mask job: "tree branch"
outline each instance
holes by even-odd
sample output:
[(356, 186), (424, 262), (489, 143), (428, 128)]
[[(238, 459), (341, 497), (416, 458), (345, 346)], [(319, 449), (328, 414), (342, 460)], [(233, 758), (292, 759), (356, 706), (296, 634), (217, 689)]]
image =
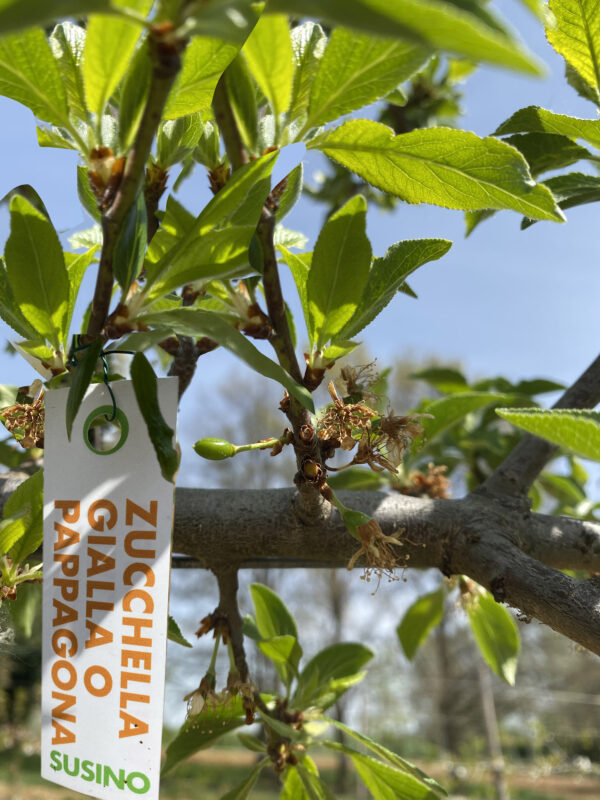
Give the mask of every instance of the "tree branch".
[[(386, 535), (403, 530), (398, 556), (414, 568), (437, 568), (445, 575), (466, 574), (490, 590), (498, 600), (516, 607), (528, 618), (532, 616), (600, 655), (600, 586), (597, 580), (578, 580), (560, 573), (552, 567), (600, 570), (600, 524), (524, 512), (520, 503), (501, 503), (475, 495), (459, 500), (430, 500), (372, 492), (340, 492), (343, 502), (375, 518)], [(257, 554), (263, 566), (276, 559), (278, 567), (289, 561), (291, 566), (337, 567), (346, 565), (356, 549), (356, 541), (349, 536), (336, 512), (318, 523), (305, 522), (298, 511), (293, 490), (249, 490), (245, 491), (178, 489), (176, 493), (174, 550), (196, 558), (203, 567), (212, 568), (213, 562), (222, 565), (223, 559), (237, 566), (257, 565)]]
[[(525, 495), (546, 464), (559, 451), (556, 446), (536, 436), (526, 434), (503, 462), (485, 482), (478, 491), (483, 494)], [(600, 401), (600, 355), (561, 397), (552, 408), (572, 408), (579, 409), (594, 408)]]
[(87, 335), (95, 338), (101, 334), (109, 311), (113, 284), (113, 257), (117, 238), (130, 210), (135, 203), (155, 135), (167, 97), (181, 66), (180, 54), (185, 42), (174, 38), (172, 29), (165, 25), (150, 28), (148, 38), (150, 55), (153, 67), (149, 93), (132, 148), (127, 159), (122, 177), (114, 196), (102, 215), (103, 245), (94, 293)]

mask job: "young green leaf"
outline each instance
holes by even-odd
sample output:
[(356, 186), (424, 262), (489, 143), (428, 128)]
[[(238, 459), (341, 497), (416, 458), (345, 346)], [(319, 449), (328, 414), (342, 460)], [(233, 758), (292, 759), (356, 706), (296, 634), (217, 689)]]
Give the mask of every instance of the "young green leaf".
[(334, 490), (354, 490), (358, 491), (375, 490), (381, 489), (388, 486), (388, 480), (380, 473), (376, 473), (371, 470), (359, 467), (351, 467), (333, 475), (329, 476), (327, 482)]
[(235, 787), (220, 798), (220, 800), (247, 800), (263, 768), (270, 762), (270, 758), (267, 757), (262, 759), (243, 782)]
[(451, 394), (463, 392), (469, 389), (465, 376), (457, 370), (448, 368), (438, 368), (434, 367), (415, 372), (410, 375), (411, 378), (425, 381), (439, 391), (445, 394)]
[(375, 800), (437, 800), (444, 791), (436, 790), (416, 776), (402, 769), (359, 752), (343, 744), (336, 742), (324, 741), (324, 745), (331, 749), (343, 752), (350, 757), (361, 779)]
[(313, 772), (308, 770), (300, 762), (295, 767), (299, 776), (305, 793), (304, 797), (314, 800), (335, 800), (335, 796), (331, 790), (318, 775)]
[(10, 546), (10, 554), (15, 564), (19, 563), (38, 548), (41, 544), (43, 539), (43, 471), (39, 470), (18, 486), (6, 503), (3, 510), (3, 515), (5, 519), (18, 516), (26, 509), (26, 515), (19, 520), (23, 523), (23, 534)]
[(13, 516), (7, 519), (0, 520), (0, 555), (9, 554), (14, 546), (25, 534), (28, 522), (28, 511), (22, 511), (19, 516)]
[(237, 46), (230, 42), (203, 36), (194, 37), (186, 49), (181, 70), (169, 95), (163, 114), (163, 119), (170, 120), (210, 108), (215, 88), (220, 77), (239, 51)]
[(167, 636), (169, 640), (186, 647), (191, 648), (192, 646), (183, 635), (176, 620), (171, 616), (169, 615), (168, 619)]
[(277, 636), (289, 635), (297, 639), (298, 635), (295, 621), (286, 606), (276, 593), (268, 587), (259, 583), (250, 584), (250, 590), (255, 609), (256, 623), (262, 638), (267, 640)]
[(600, 18), (595, 0), (551, 0), (548, 7), (553, 16), (552, 23), (546, 27), (547, 39), (557, 52), (562, 55), (567, 63), (571, 65), (586, 83), (600, 93)]
[(93, 261), (99, 245), (94, 245), (84, 253), (79, 255), (68, 254), (71, 258), (67, 264), (67, 272), (69, 283), (69, 300), (65, 328), (66, 334), (69, 331), (79, 290), (86, 270)]
[(544, 410), (536, 408), (512, 410), (514, 409), (496, 408), (496, 413), (513, 424), (532, 434), (539, 436), (584, 458), (600, 461), (600, 412), (588, 410), (560, 409)]
[(17, 101), (30, 108), (37, 117), (58, 126), (70, 127), (66, 94), (58, 64), (42, 31), (35, 27), (17, 35), (13, 35), (0, 39), (0, 94)]
[(496, 136), (524, 132), (537, 132), (557, 134), (566, 136), (572, 139), (582, 139), (596, 147), (600, 147), (600, 120), (592, 119), (583, 119), (555, 113), (536, 106), (528, 106), (516, 112), (498, 127), (494, 134)]
[(296, 286), (301, 303), (307, 329), (311, 331), (311, 323), (307, 292), (307, 284), (312, 257), (312, 253), (307, 253), (299, 255), (292, 253), (284, 246), (279, 245), (279, 249), (285, 262), (290, 269)]
[(3, 0), (0, 4), (0, 30), (2, 34), (36, 25), (43, 25), (64, 17), (78, 17), (87, 13), (108, 12), (112, 10), (110, 0), (53, 0), (52, 4), (44, 0)]
[(519, 211), (533, 218), (563, 221), (564, 217), (547, 188), (533, 181), (523, 156), (512, 147), (492, 137), (481, 139), (472, 133), (448, 128), (429, 128), (395, 136), (388, 126), (369, 120), (350, 120), (337, 128), (320, 134), (307, 144), (307, 148), (320, 150), (376, 187), (412, 203), (426, 202), (450, 208), (470, 210), (485, 208), (508, 209)]
[(38, 339), (40, 335), (36, 329), (24, 316), (17, 303), (10, 285), (4, 259), (0, 257), (0, 317), (15, 331), (24, 338), (33, 340)]
[(328, 0), (327, 4), (319, 0), (270, 0), (266, 13), (289, 12), (297, 16), (309, 17), (384, 37), (396, 37), (415, 44), (464, 56), (473, 60), (497, 64), (530, 73), (541, 74), (539, 63), (518, 44), (516, 40), (497, 28), (487, 25), (479, 15), (481, 8), (479, 4), (460, 4), (436, 0), (396, 0), (392, 3), (387, 0)]
[(431, 53), (428, 49), (401, 41), (375, 37), (336, 27), (331, 36), (326, 51), (319, 64), (312, 88), (308, 113), (303, 129), (308, 130), (340, 117), (345, 114), (369, 104), (386, 95), (407, 79), (422, 66)]
[(248, 38), (242, 51), (247, 61), (250, 71), (269, 103), (275, 117), (275, 124), (277, 129), (280, 115), (288, 109), (290, 102), (294, 67), (291, 40), (287, 17), (283, 15), (263, 15)]
[(173, 482), (179, 465), (179, 454), (173, 442), (174, 432), (165, 421), (158, 403), (157, 379), (153, 369), (143, 353), (137, 352), (132, 360), (131, 369), (131, 378), (138, 405), (147, 427), (149, 436), (151, 440), (157, 456), (163, 477), (168, 481)]
[(73, 424), (86, 391), (90, 384), (93, 376), (95, 372), (98, 359), (102, 350), (103, 344), (101, 339), (96, 339), (87, 347), (83, 350), (76, 367), (73, 373), (72, 382), (70, 386), (66, 404), (66, 421), (67, 435), (70, 440)]
[(144, 324), (159, 327), (167, 327), (175, 333), (195, 337), (207, 336), (228, 349), (245, 362), (258, 373), (280, 383), (309, 410), (314, 411), (312, 397), (306, 389), (295, 382), (280, 366), (264, 355), (240, 332), (213, 312), (190, 308), (181, 308), (176, 310), (152, 313), (142, 315), (137, 319)]
[(563, 168), (583, 159), (593, 159), (592, 153), (584, 147), (578, 145), (569, 138), (563, 135), (534, 132), (519, 134), (508, 137), (504, 141), (521, 152), (529, 165), (532, 176), (536, 177), (545, 171)]
[(453, 246), (450, 241), (442, 239), (424, 239), (399, 242), (391, 246), (384, 257), (374, 259), (359, 303), (353, 315), (339, 333), (340, 339), (349, 339), (354, 337), (372, 321), (389, 303), (404, 284), (407, 277), (423, 264), (440, 258)]
[(424, 642), (433, 628), (437, 626), (442, 620), (445, 594), (441, 587), (435, 591), (420, 597), (410, 606), (397, 628), (397, 634), (406, 657), (411, 661), (414, 657), (418, 649)]
[(120, 230), (115, 244), (113, 260), (114, 276), (125, 295), (137, 276), (143, 264), (147, 243), (147, 228), (146, 205), (143, 191), (139, 191), (136, 202), (132, 205)]
[[(83, 72), (86, 99), (89, 110), (96, 115), (98, 127), (107, 104), (123, 77), (134, 54), (135, 48), (142, 30), (140, 25), (128, 19), (93, 14), (88, 20), (84, 53)], [(126, 5), (141, 15), (148, 15), (154, 0), (119, 0), (113, 4), (118, 7)]]
[(299, 200), (302, 192), (303, 182), (303, 165), (301, 161), (286, 177), (286, 183), (285, 188), (281, 196), (275, 216), (279, 224), (283, 219), (291, 210)]
[(327, 38), (321, 26), (313, 22), (306, 22), (293, 28), (291, 32), (291, 38), (294, 61), (294, 72), (291, 98), (288, 117), (292, 121), (299, 120), (302, 125), (307, 112), (313, 83), (327, 44)]
[(293, 680), (297, 675), (298, 664), (302, 655), (302, 649), (295, 636), (285, 634), (262, 640), (258, 642), (258, 646), (261, 651), (272, 663), (284, 684), (288, 690)]
[(119, 96), (118, 135), (122, 152), (127, 152), (132, 144), (139, 125), (150, 86), (152, 70), (149, 47), (146, 39), (136, 50), (125, 74)]
[(223, 735), (245, 724), (245, 713), (240, 696), (228, 698), (227, 702), (215, 703), (207, 702), (201, 713), (187, 719), (176, 736), (169, 744), (166, 751), (166, 759), (162, 769), (163, 776), (180, 762), (197, 751), (205, 749), (211, 746)]
[(306, 286), (310, 325), (309, 330), (311, 343), (319, 350), (331, 339), (338, 337), (342, 329), (358, 308), (369, 272), (372, 254), (370, 242), (366, 234), (366, 201), (362, 195), (357, 195), (330, 217), (320, 232), (315, 248)]
[[(430, 789), (439, 795), (447, 795), (447, 793), (436, 781), (428, 776), (418, 767), (372, 739), (362, 734), (339, 721), (333, 718), (323, 717), (323, 719), (366, 748), (391, 765), (411, 775), (420, 781), (428, 785)], [(435, 800), (432, 796), (431, 800)]]
[(200, 114), (196, 112), (173, 120), (168, 120), (162, 124), (159, 130), (157, 141), (157, 163), (164, 169), (168, 169), (183, 159), (196, 147), (203, 128)]
[[(574, 172), (545, 179), (544, 183), (553, 193), (562, 210), (600, 201), (600, 177)], [(521, 223), (521, 228), (525, 229), (536, 222), (528, 218), (524, 218)]]
[(41, 582), (36, 581), (31, 583), (22, 583), (18, 586), (18, 590), (16, 600), (8, 604), (12, 625), (23, 637), (30, 638), (32, 634), (33, 624), (37, 615), (40, 611), (42, 603), (42, 589)]
[(37, 140), (39, 147), (46, 147), (59, 149), (80, 150), (81, 146), (65, 129), (55, 127), (49, 128), (45, 126), (37, 126), (36, 129)]
[(483, 657), (494, 673), (511, 685), (515, 682), (518, 655), (520, 648), (520, 640), (518, 630), (514, 619), (505, 607), (496, 602), (488, 591), (476, 598), (468, 611), (471, 627), (478, 646)]
[(366, 673), (362, 669), (374, 655), (372, 651), (361, 643), (345, 642), (329, 646), (318, 653), (305, 665), (298, 679), (298, 683), (293, 702), (303, 708), (315, 705), (324, 708), (330, 705), (352, 685), (362, 679)]
[(87, 111), (82, 69), (86, 33), (84, 27), (65, 21), (55, 26), (49, 39), (50, 47), (58, 65), (66, 93), (69, 112), (83, 122), (87, 122)]
[(224, 76), (227, 92), (231, 106), (243, 144), (250, 153), (255, 153), (257, 149), (258, 131), (258, 111), (255, 85), (252, 80), (247, 64), (240, 52), (229, 65)]
[(62, 250), (57, 234), (49, 219), (22, 196), (13, 196), (10, 204), (11, 230), (6, 246), (5, 259), (7, 274), (15, 300), (23, 315), (38, 333), (45, 338), (58, 350), (66, 337), (66, 331), (69, 296), (69, 283)]

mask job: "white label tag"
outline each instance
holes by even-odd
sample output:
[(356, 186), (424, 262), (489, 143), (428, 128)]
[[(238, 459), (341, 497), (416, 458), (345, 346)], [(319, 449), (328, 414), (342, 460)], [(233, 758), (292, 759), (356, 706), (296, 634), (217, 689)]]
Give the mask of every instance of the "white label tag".
[[(94, 419), (113, 412), (108, 389), (101, 383), (90, 388), (81, 404), (69, 443), (65, 425), (66, 388), (45, 393), (43, 642), (42, 693), (42, 777), (92, 797), (109, 799), (138, 797), (158, 800), (164, 691), (173, 498), (173, 485), (163, 477), (130, 381), (112, 382), (121, 436), (110, 449), (100, 453), (92, 447)], [(158, 380), (158, 399), (165, 421), (175, 430), (177, 406), (177, 379)]]

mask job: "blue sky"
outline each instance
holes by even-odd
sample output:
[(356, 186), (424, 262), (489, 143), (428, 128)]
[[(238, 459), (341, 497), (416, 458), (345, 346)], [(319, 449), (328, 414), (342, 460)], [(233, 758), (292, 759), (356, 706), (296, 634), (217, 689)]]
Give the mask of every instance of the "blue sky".
[[(468, 375), (475, 377), (502, 373), (512, 378), (542, 376), (568, 382), (574, 379), (596, 355), (598, 335), (599, 245), (595, 234), (596, 204), (570, 210), (567, 224), (544, 222), (520, 232), (518, 214), (502, 211), (465, 239), (462, 213), (429, 206), (398, 205), (392, 213), (369, 211), (368, 227), (375, 254), (382, 255), (390, 244), (403, 238), (442, 237), (455, 241), (451, 251), (442, 260), (426, 265), (410, 279), (419, 301), (399, 295), (368, 330), (363, 340), (382, 365), (408, 353), (416, 360), (435, 355), (438, 359), (462, 363)], [(532, 103), (558, 112), (593, 118), (595, 107), (579, 98), (563, 79), (563, 62), (547, 44), (540, 24), (515, 2), (500, 2), (497, 6), (532, 51), (548, 66), (546, 78), (532, 79), (498, 69), (482, 68), (465, 83), (463, 127), (485, 136), (514, 111)], [(43, 198), (57, 228), (65, 234), (92, 224), (78, 205), (75, 180), (76, 155), (68, 151), (38, 148), (32, 112), (14, 102), (0, 97), (2, 170), (0, 174), (0, 196), (19, 184), (31, 183)], [(245, 368), (221, 350), (202, 358), (196, 383), (182, 403), (182, 429), (189, 429), (207, 385)], [(309, 234), (311, 249), (323, 218), (323, 208), (304, 200), (288, 216), (286, 225)], [(31, 369), (19, 359), (0, 354), (0, 382), (23, 384), (35, 377)], [(201, 167), (183, 186), (180, 198), (193, 209), (200, 209), (209, 196)], [(281, 154), (276, 174), (281, 176), (302, 157), (301, 147)], [(304, 154), (307, 176), (323, 165), (313, 153)], [(282, 271), (284, 286), (296, 310), (295, 292), (284, 265)], [(6, 209), (0, 210), (0, 236), (3, 240), (8, 232)], [(90, 291), (94, 281), (93, 268), (86, 280)], [(194, 437), (216, 434), (203, 428)], [(1, 324), (0, 334), (10, 337), (10, 330)], [(592, 171), (594, 167), (583, 165), (580, 169)]]

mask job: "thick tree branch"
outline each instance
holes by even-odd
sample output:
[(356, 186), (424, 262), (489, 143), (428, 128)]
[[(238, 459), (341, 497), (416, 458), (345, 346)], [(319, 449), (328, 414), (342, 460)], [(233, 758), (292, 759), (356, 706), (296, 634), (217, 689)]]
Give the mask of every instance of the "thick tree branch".
[[(515, 495), (525, 495), (546, 464), (556, 453), (559, 448), (536, 436), (526, 434), (504, 461), (485, 482), (479, 491), (483, 493)], [(552, 408), (570, 408), (579, 409), (594, 408), (600, 401), (600, 355), (561, 397)]]
[[(397, 549), (400, 563), (405, 556), (410, 567), (437, 568), (445, 575), (466, 574), (490, 590), (497, 599), (518, 608), (527, 618), (534, 617), (600, 655), (600, 586), (596, 580), (577, 580), (560, 573), (554, 568), (572, 568), (592, 572), (600, 569), (600, 524), (527, 513), (519, 503), (501, 503), (475, 495), (459, 500), (429, 500), (372, 492), (339, 493), (344, 502), (374, 517), (387, 535), (403, 529), (402, 547)], [(256, 565), (258, 553), (263, 566), (274, 559), (279, 567), (289, 560), (291, 566), (337, 567), (346, 565), (357, 547), (335, 512), (315, 523), (306, 522), (298, 512), (292, 490), (242, 491), (177, 489), (176, 498), (174, 550), (196, 558), (202, 566), (211, 568), (225, 559), (236, 566)]]
[(127, 158), (122, 177), (114, 196), (102, 213), (103, 244), (87, 333), (91, 338), (101, 335), (109, 310), (113, 284), (113, 255), (119, 233), (136, 199), (145, 170), (154, 137), (162, 116), (162, 112), (170, 90), (181, 66), (180, 53), (185, 43), (173, 37), (173, 31), (164, 25), (150, 29), (148, 40), (153, 69), (148, 96), (132, 148)]

